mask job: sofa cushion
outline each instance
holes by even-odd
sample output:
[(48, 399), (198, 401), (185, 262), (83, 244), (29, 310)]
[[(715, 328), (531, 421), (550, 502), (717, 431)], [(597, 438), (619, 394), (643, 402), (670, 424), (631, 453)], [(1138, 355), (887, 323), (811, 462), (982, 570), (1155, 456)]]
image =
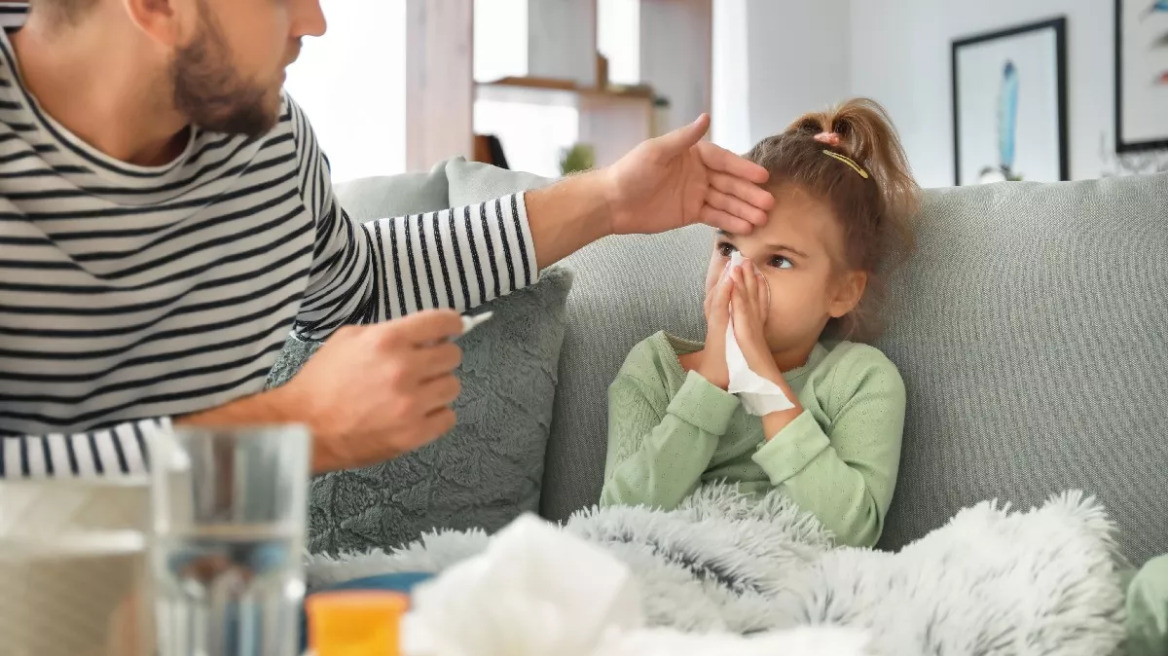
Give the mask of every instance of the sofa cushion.
[(336, 185), (335, 192), (337, 199), (350, 217), (357, 221), (367, 221), (376, 219), (417, 214), (449, 208), (447, 180), (443, 164), (439, 164), (429, 173), (413, 173), (401, 175), (364, 178)]
[(1118, 525), (1121, 550), (1137, 564), (1168, 548), (1168, 301), (1168, 175), (1059, 184), (1010, 183), (929, 192), (918, 226), (919, 249), (896, 282), (889, 331), (878, 344), (900, 368), (908, 389), (908, 409), (900, 478), (881, 546), (897, 548), (942, 524), (961, 507), (994, 497), (1027, 508), (1060, 490), (1076, 488), (1098, 496)]
[(550, 184), (553, 180), (528, 173), (507, 170), (476, 162), (469, 162), (462, 158), (455, 158), (443, 164), (449, 191), (449, 202), (452, 207), (461, 207), (475, 204), (516, 193), (539, 188)]
[[(485, 305), (482, 309), (494, 311), (494, 318), (460, 339), (465, 359), (457, 372), (464, 389), (454, 407), (459, 419), (455, 429), (441, 439), (407, 455), (363, 469), (329, 473), (315, 478), (310, 485), (309, 551), (334, 553), (400, 546), (431, 530), (481, 528), (491, 532), (503, 527), (524, 512), (537, 512), (560, 350), (564, 332), (564, 303), (571, 285), (571, 274), (563, 270), (551, 270), (535, 285)], [(287, 381), (319, 346), (291, 339), (271, 375), (273, 386)]]

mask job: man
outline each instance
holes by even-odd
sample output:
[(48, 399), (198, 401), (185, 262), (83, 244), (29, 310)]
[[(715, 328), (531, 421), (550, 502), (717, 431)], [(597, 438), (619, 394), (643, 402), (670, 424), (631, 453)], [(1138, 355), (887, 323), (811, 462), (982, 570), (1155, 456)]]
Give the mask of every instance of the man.
[[(145, 436), (169, 425), (303, 423), (314, 432), (313, 468), (320, 472), (384, 461), (435, 439), (453, 426), (460, 352), (449, 340), (460, 332), (459, 312), (533, 282), (541, 269), (605, 234), (666, 231), (698, 220), (739, 233), (763, 221), (773, 200), (760, 187), (765, 171), (701, 140), (709, 119), (641, 145), (614, 166), (523, 195), (447, 212), (353, 225), (333, 197), (327, 163), (302, 112), (281, 93), (286, 68), (298, 55), (301, 38), (326, 31), (318, 0), (32, 0), (30, 5), (0, 2), (0, 239), (0, 476), (87, 476), (140, 471), (146, 464)], [(289, 332), (328, 341), (298, 376), (282, 389), (263, 392), (264, 379)]]

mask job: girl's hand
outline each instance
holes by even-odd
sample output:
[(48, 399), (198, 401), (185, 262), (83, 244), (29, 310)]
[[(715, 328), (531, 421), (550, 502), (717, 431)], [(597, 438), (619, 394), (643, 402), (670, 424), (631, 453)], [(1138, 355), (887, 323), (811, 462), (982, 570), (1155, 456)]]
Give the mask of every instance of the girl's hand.
[(733, 288), (731, 299), (735, 335), (748, 365), (755, 373), (785, 387), (785, 381), (776, 363), (766, 340), (764, 325), (769, 299), (763, 299), (768, 289), (751, 262), (747, 261), (739, 267), (734, 268), (731, 273)]
[(724, 390), (729, 387), (729, 376), (725, 354), (726, 350), (725, 338), (729, 321), (729, 308), (733, 283), (728, 269), (708, 295), (705, 305), (705, 312), (708, 326), (704, 350), (700, 354), (699, 364), (694, 370), (711, 384)]

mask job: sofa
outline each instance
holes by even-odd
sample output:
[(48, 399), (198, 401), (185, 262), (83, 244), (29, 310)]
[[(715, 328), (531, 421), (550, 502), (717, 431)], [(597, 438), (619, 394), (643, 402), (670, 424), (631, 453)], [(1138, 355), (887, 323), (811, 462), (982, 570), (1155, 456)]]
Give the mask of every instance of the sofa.
[[(959, 509), (989, 498), (1027, 508), (1064, 489), (1080, 489), (1101, 499), (1115, 523), (1119, 550), (1135, 566), (1168, 549), (1168, 174), (1055, 184), (1015, 183), (927, 191), (917, 224), (917, 252), (893, 281), (888, 330), (876, 344), (897, 364), (907, 385), (908, 404), (900, 478), (879, 548), (896, 550), (946, 522)], [(565, 322), (537, 507), (544, 518), (558, 521), (598, 500), (605, 459), (607, 388), (633, 344), (662, 329), (690, 339), (703, 337), (702, 282), (712, 234), (700, 225), (663, 235), (612, 237), (585, 248), (560, 264), (575, 275), (564, 309)], [(533, 176), (453, 160), (429, 173), (358, 181), (339, 187), (338, 197), (354, 219), (428, 211), (483, 200), (548, 183)]]

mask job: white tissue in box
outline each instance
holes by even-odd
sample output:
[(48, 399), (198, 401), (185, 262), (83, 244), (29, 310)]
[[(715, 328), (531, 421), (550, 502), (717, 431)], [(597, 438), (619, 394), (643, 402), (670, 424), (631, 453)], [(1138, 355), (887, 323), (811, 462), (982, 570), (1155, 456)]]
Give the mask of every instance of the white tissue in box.
[(632, 630), (644, 625), (639, 593), (628, 568), (597, 546), (584, 542), (532, 516), (521, 517), (494, 537), (485, 553), (456, 565), (435, 580), (418, 587), (413, 594), (413, 609), (406, 617), (403, 629), (403, 651), (409, 656), (589, 656), (607, 632)]

